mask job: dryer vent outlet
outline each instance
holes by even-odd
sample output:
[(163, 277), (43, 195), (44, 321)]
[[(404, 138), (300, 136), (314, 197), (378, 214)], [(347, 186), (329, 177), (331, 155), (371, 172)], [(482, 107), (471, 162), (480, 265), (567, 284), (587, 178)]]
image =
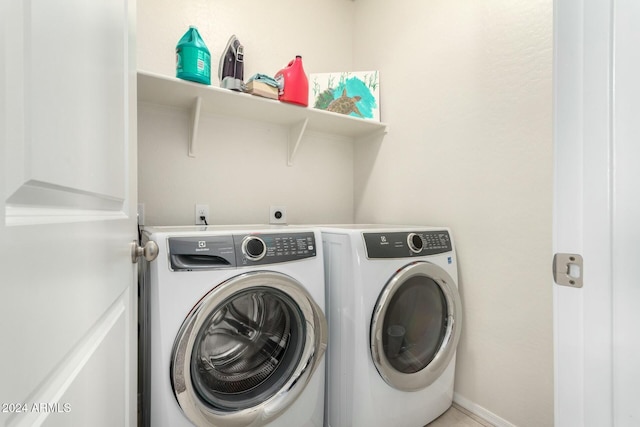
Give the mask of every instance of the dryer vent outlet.
[(287, 224), (287, 220), (286, 207), (284, 206), (271, 206), (270, 209), (269, 224)]

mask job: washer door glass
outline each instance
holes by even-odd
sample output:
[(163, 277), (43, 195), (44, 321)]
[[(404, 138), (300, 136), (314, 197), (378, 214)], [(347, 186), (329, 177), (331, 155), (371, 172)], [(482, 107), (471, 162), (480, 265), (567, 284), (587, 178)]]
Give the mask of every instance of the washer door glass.
[(437, 379), (447, 367), (455, 352), (460, 333), (461, 304), (456, 285), (453, 280), (442, 268), (427, 262), (417, 262), (408, 265), (398, 271), (388, 282), (380, 295), (373, 314), (371, 328), (371, 352), (377, 370), (387, 383), (397, 389), (410, 391), (424, 388)]
[(294, 301), (280, 290), (266, 288), (255, 288), (235, 294), (212, 311), (196, 336), (191, 359), (191, 377), (196, 391), (200, 397), (214, 407), (234, 411), (251, 407), (267, 399), (277, 392), (290, 376), (300, 359), (303, 346), (305, 321)]
[(281, 273), (262, 271), (239, 275), (215, 287), (197, 303), (183, 323), (174, 344), (171, 368), (171, 378), (175, 396), (185, 415), (196, 425), (260, 426), (268, 423), (281, 414), (300, 394), (321, 362), (327, 343), (327, 330), (325, 317), (321, 309), (299, 282)]

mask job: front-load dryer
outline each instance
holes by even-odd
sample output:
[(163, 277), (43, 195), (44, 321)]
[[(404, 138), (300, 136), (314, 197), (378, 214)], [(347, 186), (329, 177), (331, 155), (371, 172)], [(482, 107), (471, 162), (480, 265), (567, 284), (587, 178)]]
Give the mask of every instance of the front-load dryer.
[(141, 347), (142, 395), (145, 424), (155, 427), (224, 427), (267, 426), (271, 427), (322, 426), (325, 373), (324, 353), (327, 345), (327, 328), (324, 314), (325, 296), (321, 239), (318, 230), (248, 227), (151, 227), (144, 230), (143, 241), (155, 241), (158, 247), (158, 259), (147, 264), (141, 291), (142, 343)]
[(334, 427), (423, 427), (452, 406), (455, 355), (461, 329), (461, 303), (457, 287), (457, 264), (453, 239), (448, 228), (349, 225), (322, 228), (327, 297), (327, 316), (329, 327), (325, 426)]

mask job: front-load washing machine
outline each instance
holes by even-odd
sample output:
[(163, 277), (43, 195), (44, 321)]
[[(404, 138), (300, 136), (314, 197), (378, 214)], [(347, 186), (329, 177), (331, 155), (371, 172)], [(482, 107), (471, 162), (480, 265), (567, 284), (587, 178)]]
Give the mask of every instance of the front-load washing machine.
[(158, 258), (147, 265), (141, 288), (141, 381), (144, 424), (156, 427), (209, 426), (224, 427), (267, 426), (271, 427), (322, 426), (325, 372), (324, 354), (327, 344), (327, 329), (324, 311), (325, 296), (321, 239), (318, 231), (311, 229), (290, 230), (266, 227), (149, 227), (143, 231), (143, 241), (154, 241), (158, 247)]
[(332, 427), (422, 427), (446, 411), (452, 405), (455, 355), (461, 329), (461, 303), (457, 287), (457, 264), (453, 239), (448, 228), (349, 225), (322, 228), (327, 297), (327, 316), (329, 328), (325, 425)]

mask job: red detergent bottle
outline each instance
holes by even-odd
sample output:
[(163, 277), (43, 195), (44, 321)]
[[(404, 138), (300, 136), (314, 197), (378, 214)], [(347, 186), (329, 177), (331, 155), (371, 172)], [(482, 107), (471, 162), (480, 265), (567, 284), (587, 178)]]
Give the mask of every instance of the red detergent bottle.
[(308, 90), (308, 79), (304, 71), (302, 63), (302, 57), (298, 54), (286, 67), (276, 73), (274, 79), (280, 84), (279, 97), (279, 101), (291, 103), (307, 107), (309, 95)]

